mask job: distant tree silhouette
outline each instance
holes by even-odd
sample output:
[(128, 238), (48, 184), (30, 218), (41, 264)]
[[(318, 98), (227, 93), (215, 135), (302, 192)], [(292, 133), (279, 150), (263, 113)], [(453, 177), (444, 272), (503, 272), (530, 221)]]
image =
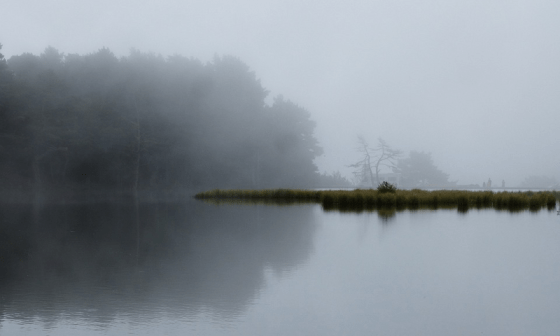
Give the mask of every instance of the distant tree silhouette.
[(158, 189), (268, 187), (296, 187), (313, 186), (319, 174), (313, 160), (322, 153), (314, 134), (315, 124), (306, 110), (279, 96), (270, 107), (264, 102), (268, 92), (247, 65), (232, 56), (215, 57), (209, 64), (180, 56), (164, 57), (132, 50), (129, 56), (118, 59), (111, 51), (105, 48), (89, 55), (63, 54), (49, 46), (41, 55), (24, 54), (11, 57), (7, 62), (0, 55), (0, 177), (0, 187), (43, 190), (60, 188), (81, 189), (113, 189), (134, 191), (153, 188)]
[(397, 164), (393, 171), (401, 174), (401, 184), (404, 186), (413, 188), (421, 185), (439, 187), (449, 185), (448, 174), (444, 173), (434, 165), (432, 157), (430, 153), (411, 151), (408, 157), (403, 159), (398, 160)]

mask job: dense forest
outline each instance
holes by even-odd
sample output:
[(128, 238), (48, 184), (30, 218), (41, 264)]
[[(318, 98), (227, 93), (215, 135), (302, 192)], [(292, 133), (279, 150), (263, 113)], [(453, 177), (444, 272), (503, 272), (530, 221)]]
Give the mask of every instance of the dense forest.
[(64, 54), (49, 46), (41, 55), (23, 54), (6, 60), (0, 54), (0, 187), (4, 190), (119, 190), (124, 191), (147, 190), (198, 190), (212, 188), (240, 188), (311, 187), (320, 177), (312, 160), (323, 152), (314, 136), (315, 123), (305, 109), (279, 96), (270, 105), (265, 102), (268, 93), (247, 65), (232, 56), (215, 57), (212, 62), (205, 64), (198, 60), (181, 56), (163, 57), (133, 50), (128, 57), (118, 58), (107, 48), (88, 55)]

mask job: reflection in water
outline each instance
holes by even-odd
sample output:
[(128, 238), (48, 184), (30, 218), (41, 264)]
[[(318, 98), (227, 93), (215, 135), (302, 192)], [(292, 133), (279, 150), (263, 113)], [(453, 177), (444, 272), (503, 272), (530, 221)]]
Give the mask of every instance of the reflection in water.
[(458, 206), (457, 210), (459, 214), (465, 214), (469, 211), (469, 207), (468, 205), (464, 205), (462, 206)]
[(395, 218), (396, 212), (396, 208), (389, 208), (385, 209), (380, 209), (376, 212), (383, 223), (388, 223)]
[(0, 321), (5, 318), (22, 321), (39, 320), (47, 327), (61, 319), (74, 318), (84, 319), (95, 325), (104, 326), (122, 315), (143, 320), (166, 314), (177, 316), (195, 316), (201, 312), (208, 312), (226, 320), (242, 313), (263, 287), (265, 270), (271, 269), (279, 274), (292, 270), (308, 258), (313, 248), (312, 241), (314, 229), (311, 206), (294, 207), (288, 212), (274, 206), (214, 206), (191, 202), (176, 204), (140, 204), (133, 202), (126, 204), (20, 205), (0, 206), (0, 261)]
[(0, 334), (33, 335), (151, 334), (258, 335), (514, 335), (555, 335), (560, 331), (560, 290), (560, 218), (552, 211), (516, 212), (472, 208), (465, 212), (449, 209), (430, 210), (421, 208), (410, 210), (323, 212), (319, 205), (295, 205), (282, 207), (259, 204), (212, 205), (201, 202), (151, 204), (130, 202), (110, 204), (0, 206)]

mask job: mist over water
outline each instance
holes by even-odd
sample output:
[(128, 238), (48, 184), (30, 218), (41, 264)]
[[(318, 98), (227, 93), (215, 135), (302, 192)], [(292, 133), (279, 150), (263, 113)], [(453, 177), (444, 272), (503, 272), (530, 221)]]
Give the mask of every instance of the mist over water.
[[(10, 335), (186, 334), (221, 335), (558, 335), (560, 331), (560, 222), (551, 197), (546, 211), (540, 203), (528, 201), (533, 191), (560, 190), (558, 135), (560, 120), (560, 3), (546, 0), (395, 1), (227, 0), (134, 2), (130, 0), (64, 1), (2, 0), (0, 28), (0, 333)], [(354, 206), (326, 207), (316, 204), (276, 204), (208, 203), (192, 200), (193, 194), (212, 189), (282, 189), (278, 194), (296, 194), (287, 189), (374, 189), (385, 180), (387, 189), (464, 189), (472, 191), (532, 191), (526, 195), (495, 194), (494, 209), (482, 209), (483, 197), (457, 200), (458, 210), (418, 210), (419, 198), (412, 194), (410, 209), (363, 207), (363, 199)], [(523, 202), (531, 211), (515, 207)]]
[(65, 55), (87, 55), (105, 47), (120, 57), (127, 57), (133, 49), (167, 58), (180, 55), (198, 60), (204, 65), (216, 56), (233, 55), (247, 64), (270, 93), (265, 100), (270, 105), (281, 94), (308, 110), (317, 125), (316, 136), (325, 153), (315, 160), (320, 172), (340, 171), (345, 177), (352, 177), (348, 166), (361, 158), (355, 150), (357, 136), (362, 135), (372, 142), (381, 137), (394, 147), (407, 152), (414, 150), (432, 153), (435, 165), (460, 184), (479, 184), (491, 178), (495, 181), (505, 180), (509, 186), (518, 186), (527, 176), (549, 176), (559, 180), (560, 159), (556, 153), (557, 126), (560, 122), (558, 90), (560, 86), (558, 58), (560, 50), (553, 41), (558, 41), (560, 6), (552, 1), (457, 1), (446, 3), (438, 1), (363, 1), (322, 3), (320, 7), (312, 1), (267, 1), (243, 0), (233, 4), (222, 0), (188, 3), (172, 0), (138, 5), (127, 0), (80, 3), (6, 0), (4, 10), (12, 14), (0, 22), (0, 39), (6, 59), (26, 53), (38, 55), (51, 45)]
[(124, 315), (137, 322), (157, 320), (164, 316), (175, 319), (195, 319), (201, 314), (227, 320), (240, 315), (255, 299), (264, 286), (264, 271), (269, 270), (279, 275), (292, 270), (307, 259), (313, 248), (311, 240), (315, 227), (309, 208), (301, 208), (286, 212), (274, 207), (256, 207), (248, 211), (242, 207), (211, 207), (191, 202), (186, 204), (142, 204), (139, 208), (141, 222), (137, 223), (134, 204), (99, 204), (1, 207), (4, 220), (2, 278), (2, 315), (4, 321), (19, 321), (24, 324), (36, 321), (43, 328), (49, 329), (66, 320), (79, 320), (81, 325), (96, 328), (109, 327)]
[(555, 317), (560, 308), (556, 287), (560, 281), (557, 240), (560, 235), (556, 213), (549, 211), (511, 213), (506, 211), (476, 210), (460, 213), (455, 210), (346, 213), (324, 212), (316, 205), (283, 206), (230, 204), (214, 205), (194, 201), (186, 203), (140, 203), (137, 223), (134, 204), (106, 204), (3, 206), (2, 265), (0, 283), (0, 331), (10, 334), (71, 334), (77, 331), (84, 334), (160, 333), (165, 330), (170, 335), (191, 331), (214, 335), (321, 333), (325, 335), (387, 333), (438, 335), (460, 332), (471, 334), (483, 332), (498, 335), (546, 334), (560, 330), (560, 325)]

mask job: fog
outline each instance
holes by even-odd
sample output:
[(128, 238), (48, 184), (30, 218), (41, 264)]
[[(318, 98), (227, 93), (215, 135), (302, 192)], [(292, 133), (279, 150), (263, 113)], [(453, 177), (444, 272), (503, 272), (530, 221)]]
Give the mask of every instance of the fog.
[(558, 142), (560, 95), (560, 23), (560, 3), (552, 1), (335, 1), (185, 1), (171, 0), (137, 2), (120, 0), (70, 1), (5, 0), (2, 4), (3, 17), (0, 21), (0, 42), (6, 59), (27, 52), (38, 55), (49, 45), (66, 54), (89, 54), (105, 46), (118, 56), (128, 56), (131, 48), (167, 56), (178, 54), (208, 62), (216, 55), (234, 55), (247, 64), (270, 92), (267, 101), (280, 94), (308, 110), (316, 124), (315, 134), (325, 153), (315, 160), (320, 172), (338, 170), (348, 177), (352, 174), (348, 165), (359, 159), (360, 153), (355, 150), (359, 134), (373, 143), (380, 136), (395, 149), (431, 152), (435, 164), (460, 184), (481, 183), (489, 178), (514, 186), (530, 175), (546, 175), (560, 180)]

